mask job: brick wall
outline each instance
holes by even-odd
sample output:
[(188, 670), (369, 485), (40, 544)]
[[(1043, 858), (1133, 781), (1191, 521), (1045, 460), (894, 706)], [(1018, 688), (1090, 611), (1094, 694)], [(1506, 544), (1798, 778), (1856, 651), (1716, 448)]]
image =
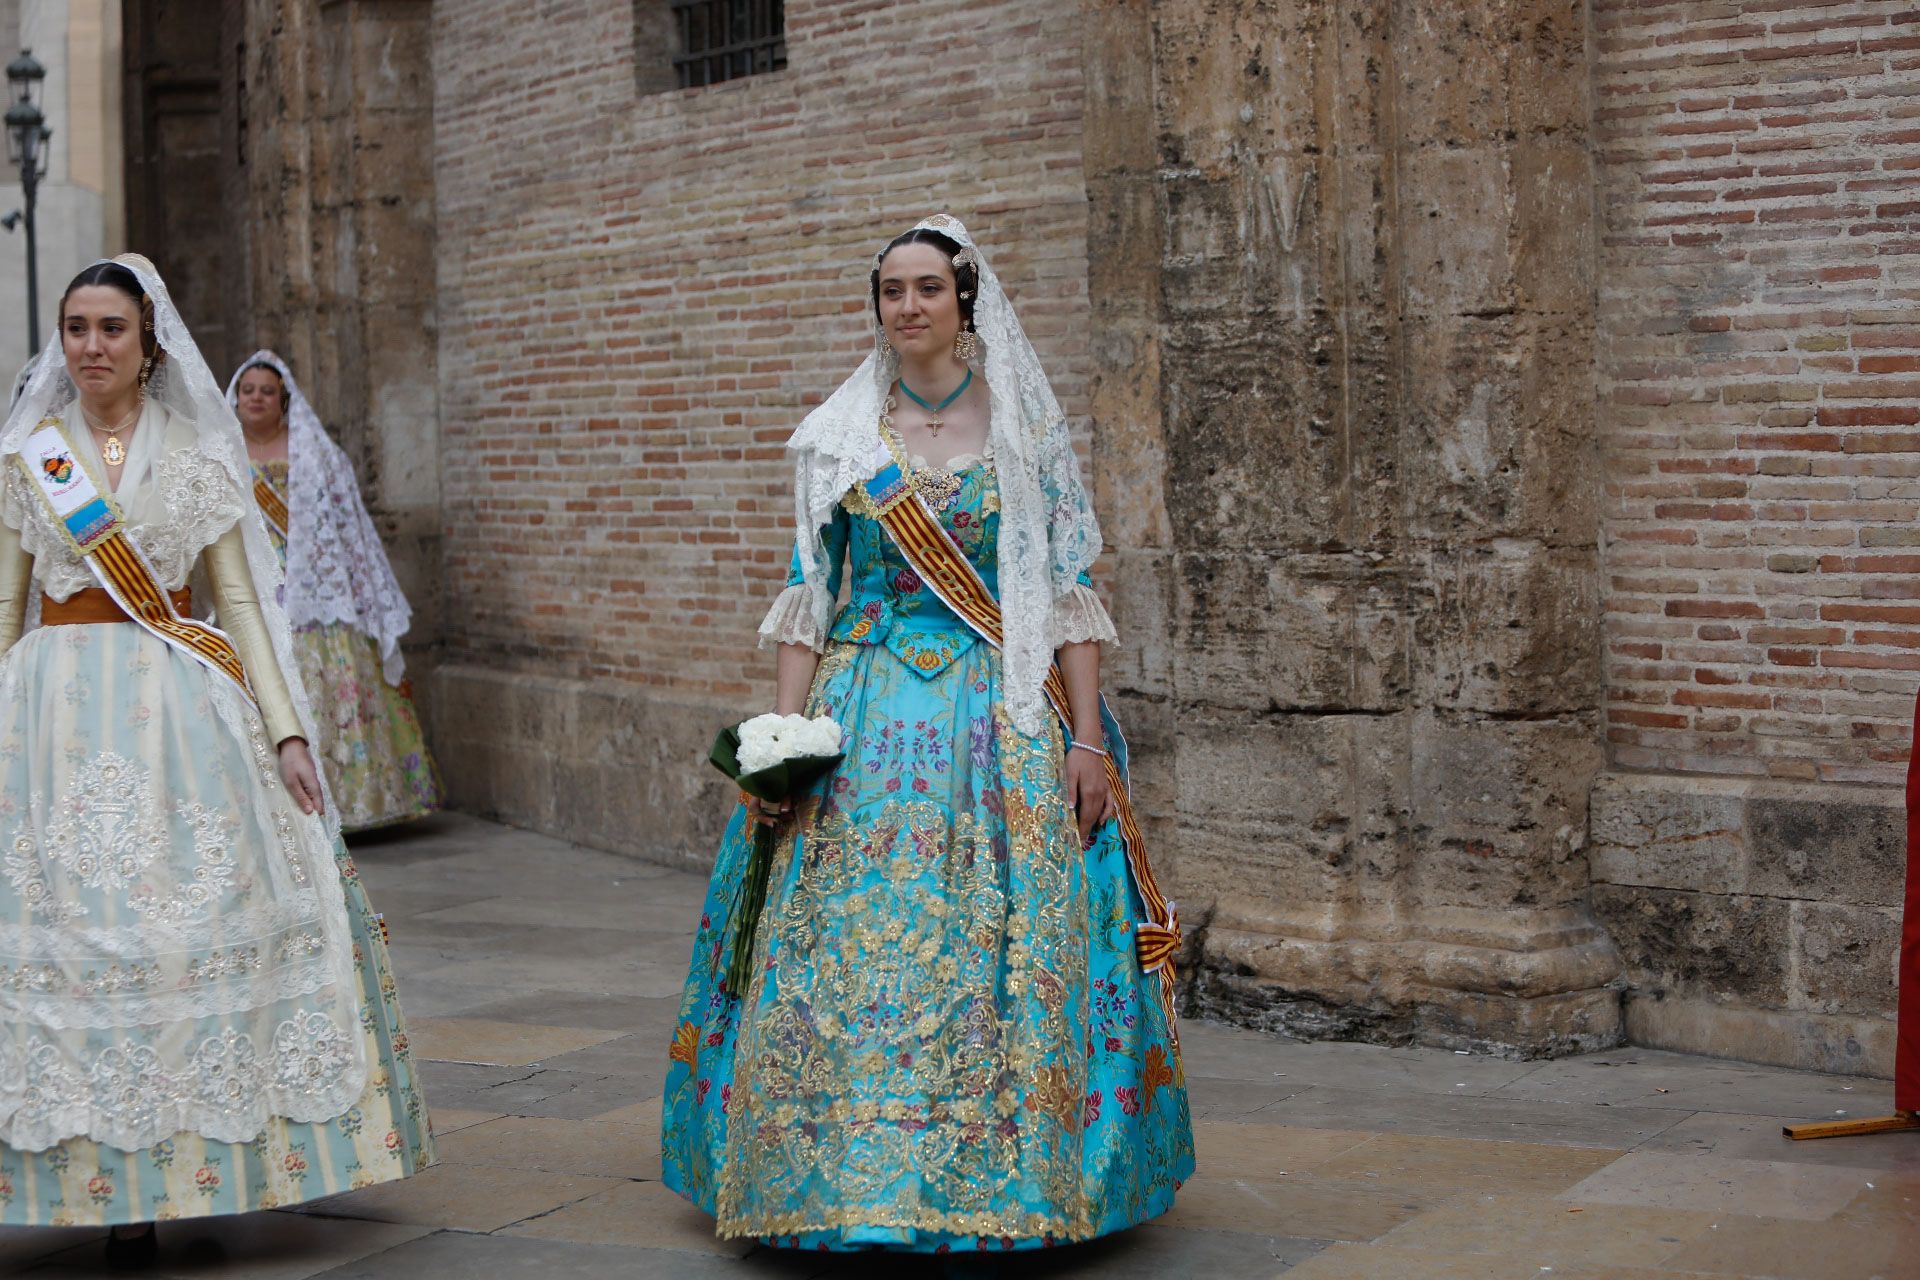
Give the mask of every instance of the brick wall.
[(1594, 81), (1602, 224), (1598, 360), (1609, 495), (1605, 541), (1610, 753), (1623, 768), (1893, 784), (1904, 766), (1914, 685), (1920, 682), (1920, 224), (1920, 16), (1908, 0), (1702, 2), (1698, 0), (1594, 0)]
[(1609, 748), (1615, 771), (1593, 792), (1588, 850), (1595, 907), (1627, 962), (1627, 1034), (1639, 1043), (1846, 1072), (1890, 1072), (1903, 853), (1898, 790), (1920, 668), (1920, 18), (1906, 1), (1595, 0), (1594, 91), (1601, 230), (1597, 350), (1601, 431), (1607, 454), (1604, 542)]
[[(790, 481), (782, 444), (803, 415), (851, 371), (871, 343), (864, 293), (871, 252), (925, 213), (950, 208), (981, 236), (1072, 415), (1085, 412), (1087, 242), (1080, 155), (1082, 82), (1076, 3), (1003, 0), (954, 9), (927, 1), (801, 0), (787, 4), (788, 70), (694, 91), (640, 92), (660, 80), (654, 52), (639, 66), (632, 4), (546, 4), (533, 24), (521, 0), (446, 0), (433, 6), (446, 659), (438, 700), (454, 798), (467, 806), (661, 853), (707, 840), (703, 824), (678, 830), (675, 800), (627, 810), (631, 755), (575, 725), (555, 735), (547, 708), (560, 696), (598, 725), (645, 718), (636, 697), (673, 709), (660, 771), (697, 771), (705, 739), (726, 712), (770, 701), (772, 656), (756, 652), (754, 629), (785, 571), (791, 535)], [(550, 807), (591, 774), (608, 797), (572, 820)], [(556, 739), (600, 756), (556, 767)], [(641, 45), (657, 44), (653, 22), (641, 22)]]

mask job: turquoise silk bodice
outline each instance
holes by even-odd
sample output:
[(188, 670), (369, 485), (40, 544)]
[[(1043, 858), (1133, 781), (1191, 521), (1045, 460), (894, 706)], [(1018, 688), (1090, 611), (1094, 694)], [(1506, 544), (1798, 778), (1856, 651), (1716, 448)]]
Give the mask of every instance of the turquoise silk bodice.
[[(924, 679), (941, 673), (980, 640), (921, 580), (873, 515), (859, 514), (866, 506), (863, 493), (855, 490), (844, 499), (823, 534), (830, 589), (837, 599), (844, 580), (850, 590), (829, 631), (830, 640), (885, 646)], [(937, 518), (992, 591), (998, 596), (997, 546), (1000, 506), (992, 464), (982, 459), (953, 473), (959, 487), (944, 504), (934, 503)], [(787, 579), (790, 586), (802, 582), (797, 550)]]

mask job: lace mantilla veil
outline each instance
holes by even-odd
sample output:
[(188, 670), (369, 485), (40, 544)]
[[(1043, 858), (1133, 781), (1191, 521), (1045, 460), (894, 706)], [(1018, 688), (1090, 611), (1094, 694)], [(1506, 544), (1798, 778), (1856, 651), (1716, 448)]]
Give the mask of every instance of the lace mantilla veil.
[(240, 377), (249, 368), (263, 364), (277, 371), (288, 394), (289, 519), (284, 606), (291, 626), (344, 623), (377, 641), (387, 682), (397, 686), (405, 669), (399, 641), (410, 625), (410, 610), (375, 527), (365, 507), (350, 459), (324, 428), (285, 362), (271, 350), (261, 349), (241, 364), (227, 386), (226, 403), (235, 408)]
[[(227, 914), (194, 917), (154, 938), (142, 923), (90, 928), (0, 921), (0, 956), (16, 957), (23, 977), (29, 962), (73, 974), (99, 959), (121, 966), (140, 964), (153, 948), (235, 954), (289, 935), (307, 949), (294, 961), (116, 1001), (70, 980), (0, 992), (0, 1143), (38, 1151), (76, 1134), (131, 1151), (148, 1147), (183, 1129), (225, 1142), (250, 1141), (273, 1116), (318, 1123), (347, 1112), (365, 1088), (369, 1066), (360, 1032), (358, 984), (343, 890), (333, 862), (340, 831), (330, 795), (322, 818), (276, 818), (279, 836), (258, 867), (234, 867), (234, 875), (254, 871), (283, 886), (276, 899)], [(280, 593), (280, 561), (252, 496), (252, 477), (239, 424), (151, 262), (129, 253), (111, 260), (131, 270), (152, 304), (154, 335), (166, 355), (149, 379), (147, 398), (193, 426), (199, 454), (217, 464), (238, 497), (245, 549), (263, 620), (308, 742), (314, 741), (312, 711), (302, 686)], [(0, 467), (9, 467), (41, 420), (66, 415), (77, 398), (56, 326), (0, 433)], [(252, 795), (287, 800), (255, 710), (229, 681), (208, 679), (208, 699), (219, 722), (259, 763)]]
[[(981, 350), (974, 362), (989, 383), (991, 412), (990, 436), (1000, 497), (999, 584), (1005, 631), (1003, 658), (1008, 711), (1023, 733), (1040, 735), (1051, 715), (1042, 688), (1055, 654), (1051, 627), (1055, 602), (1071, 593), (1081, 572), (1090, 569), (1102, 548), (1098, 524), (1081, 482), (1064, 414), (1000, 281), (964, 225), (950, 215), (936, 214), (915, 225), (947, 236), (975, 256), (979, 280), (973, 320)], [(821, 531), (846, 490), (876, 474), (876, 459), (885, 455), (877, 422), (898, 370), (897, 356), (876, 337), (875, 348), (850, 378), (805, 418), (788, 444), (795, 456), (796, 545), (819, 629), (826, 630), (834, 606)]]

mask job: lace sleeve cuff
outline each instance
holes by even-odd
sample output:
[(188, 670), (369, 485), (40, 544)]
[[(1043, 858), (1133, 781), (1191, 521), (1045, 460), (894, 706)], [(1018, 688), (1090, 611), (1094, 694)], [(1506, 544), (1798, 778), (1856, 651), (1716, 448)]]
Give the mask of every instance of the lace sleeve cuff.
[(825, 637), (815, 618), (811, 591), (804, 583), (785, 588), (777, 597), (759, 628), (761, 647), (786, 643), (806, 645), (817, 653), (824, 648)]
[(1092, 589), (1083, 585), (1076, 585), (1068, 594), (1055, 601), (1051, 632), (1052, 645), (1056, 648), (1066, 644), (1093, 641), (1110, 644), (1118, 642), (1117, 632), (1109, 615)]

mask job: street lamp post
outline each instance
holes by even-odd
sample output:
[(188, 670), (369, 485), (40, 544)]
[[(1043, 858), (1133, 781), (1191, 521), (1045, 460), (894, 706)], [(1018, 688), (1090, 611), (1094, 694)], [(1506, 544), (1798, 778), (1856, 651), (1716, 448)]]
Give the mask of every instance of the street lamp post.
[(10, 160), (18, 167), (23, 195), (23, 217), (26, 238), (29, 356), (37, 355), (39, 348), (38, 326), (37, 251), (35, 211), (37, 187), (46, 174), (49, 151), (47, 144), (52, 132), (32, 97), (45, 78), (45, 68), (25, 49), (7, 65), (6, 74), (13, 100), (4, 116)]

